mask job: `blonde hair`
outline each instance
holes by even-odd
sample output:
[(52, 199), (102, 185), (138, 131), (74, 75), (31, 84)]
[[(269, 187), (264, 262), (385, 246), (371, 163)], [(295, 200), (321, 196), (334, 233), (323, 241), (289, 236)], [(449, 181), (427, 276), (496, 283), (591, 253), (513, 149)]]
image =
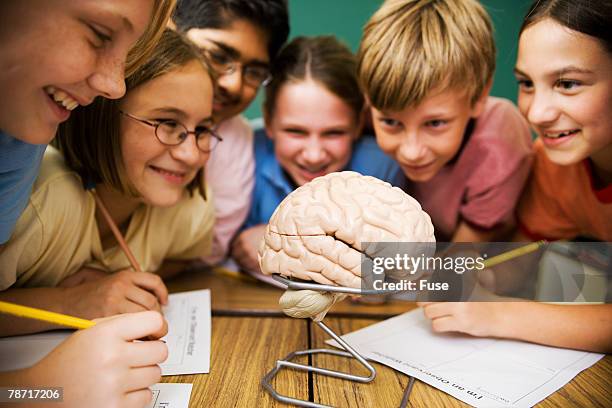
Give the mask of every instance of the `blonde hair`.
[(380, 110), (398, 111), (410, 106), (418, 105), (433, 89), (465, 89), (472, 105), (477, 101), (491, 80), (495, 67), (495, 47), (491, 20), (482, 6), (475, 0), (387, 0), (370, 19), (365, 27), (358, 54), (358, 73), (361, 85), (373, 106)]
[(131, 76), (143, 64), (147, 61), (160, 39), (175, 8), (177, 0), (153, 0), (153, 9), (151, 17), (146, 29), (143, 34), (129, 52), (126, 61), (125, 76)]

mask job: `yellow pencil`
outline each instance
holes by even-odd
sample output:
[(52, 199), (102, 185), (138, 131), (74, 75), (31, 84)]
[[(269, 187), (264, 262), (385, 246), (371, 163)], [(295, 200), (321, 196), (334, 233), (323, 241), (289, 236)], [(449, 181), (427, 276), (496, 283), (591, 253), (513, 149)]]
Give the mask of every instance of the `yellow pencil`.
[(541, 241), (537, 241), (515, 249), (503, 253), (488, 259), (483, 262), (485, 268), (488, 268), (509, 260), (532, 252), (538, 249), (542, 246), (548, 242), (543, 240)]
[(88, 320), (63, 314), (25, 306), (7, 302), (0, 301), (0, 312), (16, 316), (39, 320), (64, 326), (79, 329), (85, 329), (94, 326), (95, 322)]

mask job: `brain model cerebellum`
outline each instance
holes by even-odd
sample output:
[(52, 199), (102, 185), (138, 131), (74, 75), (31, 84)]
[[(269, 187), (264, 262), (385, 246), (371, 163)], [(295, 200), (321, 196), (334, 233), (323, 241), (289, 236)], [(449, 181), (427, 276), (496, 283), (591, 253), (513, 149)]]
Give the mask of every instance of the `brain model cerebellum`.
[(262, 272), (266, 274), (275, 274), (334, 285), (357, 288), (361, 287), (361, 260), (364, 253), (371, 257), (376, 256), (375, 245), (366, 246), (365, 242), (435, 242), (434, 231), (431, 221), (418, 202), (400, 189), (373, 177), (347, 171), (328, 174), (298, 188), (283, 200), (272, 215), (259, 248), (259, 261)]

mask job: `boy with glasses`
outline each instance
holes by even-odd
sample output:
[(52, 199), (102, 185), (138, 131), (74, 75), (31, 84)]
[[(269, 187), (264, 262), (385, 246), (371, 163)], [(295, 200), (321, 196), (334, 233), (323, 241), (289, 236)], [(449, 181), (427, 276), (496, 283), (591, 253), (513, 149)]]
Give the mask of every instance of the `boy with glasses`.
[(265, 85), (269, 77), (269, 66), (288, 37), (289, 29), (287, 5), (285, 0), (179, 0), (173, 19), (178, 31), (182, 32), (200, 48), (217, 75), (214, 92), (213, 117), (217, 125), (216, 130), (223, 139), (209, 159), (205, 169), (205, 177), (214, 194), (216, 220), (212, 253), (203, 260), (209, 264), (215, 264), (225, 259), (232, 239), (244, 221), (249, 210), (254, 181), (253, 132), (245, 119), (240, 115), (254, 99), (260, 86)]

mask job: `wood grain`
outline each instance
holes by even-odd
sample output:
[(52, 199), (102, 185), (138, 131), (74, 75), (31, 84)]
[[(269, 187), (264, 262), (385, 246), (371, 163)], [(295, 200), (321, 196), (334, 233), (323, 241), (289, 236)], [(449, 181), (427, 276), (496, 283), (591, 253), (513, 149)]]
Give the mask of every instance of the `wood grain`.
[[(163, 377), (163, 382), (178, 383), (193, 383), (190, 407), (246, 407), (263, 406), (270, 407), (281, 406), (263, 388), (260, 383), (264, 375), (275, 366), (276, 359), (284, 358), (289, 352), (308, 348), (307, 321), (286, 318), (238, 317), (212, 317), (211, 368), (210, 374), (174, 376)], [(276, 377), (273, 383), (277, 391), (283, 394), (302, 399), (308, 399), (308, 382), (307, 373), (283, 370)]]
[(537, 405), (538, 408), (569, 407), (598, 407), (607, 408), (612, 407), (612, 356), (607, 355), (593, 366), (582, 372), (562, 388)]
[[(212, 292), (212, 304), (213, 314), (211, 368), (211, 374), (164, 377), (163, 382), (194, 383), (190, 407), (223, 407), (286, 406), (278, 403), (269, 396), (260, 384), (262, 377), (275, 366), (276, 359), (284, 358), (290, 352), (310, 348), (325, 347), (326, 334), (309, 321), (283, 317), (277, 303), (282, 291), (261, 282), (227, 277), (202, 269), (186, 273), (168, 282), (168, 287), (171, 292), (210, 288)], [(309, 392), (308, 373), (284, 370), (275, 377), (274, 385), (281, 394), (340, 407), (398, 407), (409, 378), (385, 366), (374, 363), (378, 377), (370, 384), (359, 384), (315, 374), (311, 376), (311, 396)], [(612, 407), (612, 357), (606, 356), (594, 366), (581, 373), (561, 389), (536, 406), (542, 408), (565, 407)], [(381, 305), (365, 305), (344, 301), (334, 306), (324, 321), (337, 333), (346, 334), (377, 322), (384, 318), (402, 313), (415, 308), (414, 302), (394, 301)], [(464, 403), (422, 382), (417, 380), (410, 398), (410, 407), (468, 407)], [(355, 361), (331, 356), (319, 355), (313, 357), (313, 364), (328, 368), (365, 374), (366, 370)], [(305, 359), (298, 362), (306, 363)]]

